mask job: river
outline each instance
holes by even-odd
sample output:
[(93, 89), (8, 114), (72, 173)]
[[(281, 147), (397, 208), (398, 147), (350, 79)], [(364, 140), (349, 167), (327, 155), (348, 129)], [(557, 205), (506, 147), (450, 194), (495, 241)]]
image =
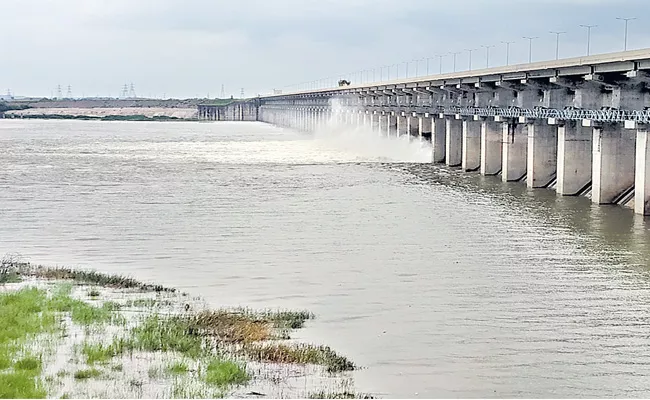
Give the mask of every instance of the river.
[(429, 164), (430, 150), (417, 143), (390, 141), (355, 132), (325, 132), (313, 137), (258, 123), (178, 123), (0, 120), (0, 254), (17, 251), (33, 263), (98, 269), (177, 287), (201, 296), (214, 305), (310, 309), (318, 317), (299, 333), (301, 339), (329, 345), (364, 367), (353, 374), (357, 390), (387, 397), (650, 397), (650, 225), (627, 209), (593, 205), (586, 198), (561, 198), (546, 190), (529, 190), (524, 186)]

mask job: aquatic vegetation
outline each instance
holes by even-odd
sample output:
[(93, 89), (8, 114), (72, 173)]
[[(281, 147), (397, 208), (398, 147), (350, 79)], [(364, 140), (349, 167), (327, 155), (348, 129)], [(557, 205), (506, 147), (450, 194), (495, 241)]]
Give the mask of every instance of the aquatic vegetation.
[[(313, 364), (323, 366), (319, 371), (339, 372), (354, 369), (353, 364), (327, 347), (290, 344), (278, 340), (288, 338), (291, 330), (303, 327), (306, 321), (315, 317), (307, 311), (262, 310), (262, 312), (244, 308), (196, 311), (197, 299), (186, 299), (156, 286), (141, 283), (124, 277), (65, 269), (48, 269), (27, 264), (14, 265), (19, 276), (29, 276), (39, 288), (11, 288), (14, 291), (0, 292), (0, 397), (32, 397), (32, 398), (108, 396), (113, 381), (120, 382), (126, 393), (134, 397), (161, 396), (163, 392), (147, 392), (152, 385), (147, 380), (155, 380), (156, 390), (164, 390), (164, 396), (177, 398), (215, 398), (239, 392), (234, 391), (254, 378), (257, 380), (264, 374), (251, 362), (269, 363), (270, 368), (284, 368), (280, 364)], [(46, 376), (44, 374), (55, 358), (61, 361), (59, 349), (66, 348), (66, 369)], [(152, 299), (135, 291), (158, 291)], [(89, 385), (69, 383), (100, 378)], [(348, 395), (352, 390), (332, 393), (332, 396)], [(264, 378), (277, 385), (275, 378)], [(74, 380), (64, 378), (71, 375)]]
[(91, 369), (85, 369), (76, 371), (73, 375), (76, 380), (82, 380), (100, 377), (103, 373), (99, 370), (94, 368), (89, 368)]
[(206, 352), (202, 338), (192, 333), (186, 319), (178, 316), (166, 317), (154, 314), (146, 318), (141, 324), (134, 328), (131, 335), (129, 345), (132, 349), (155, 352), (156, 351), (168, 352), (173, 351), (183, 354), (192, 358), (196, 358), (202, 355)]
[(48, 268), (28, 265), (24, 268), (29, 270), (32, 275), (45, 279), (68, 280), (86, 284), (92, 284), (105, 287), (124, 289), (137, 289), (143, 291), (166, 292), (176, 292), (175, 288), (167, 288), (160, 285), (155, 285), (143, 283), (134, 279), (118, 275), (105, 274), (94, 271), (77, 270), (66, 268)]
[(246, 372), (244, 368), (235, 362), (215, 359), (209, 361), (208, 365), (207, 365), (203, 379), (208, 384), (220, 387), (224, 387), (232, 385), (240, 385), (249, 381), (250, 377)]
[(326, 346), (317, 346), (306, 344), (292, 344), (273, 343), (269, 344), (254, 344), (248, 345), (243, 348), (245, 354), (252, 359), (261, 362), (271, 362), (285, 364), (295, 363), (302, 364), (313, 364), (325, 366), (328, 372), (335, 372), (350, 371), (355, 369), (355, 365), (345, 357), (338, 354)]
[(310, 399), (373, 399), (376, 397), (366, 394), (362, 394), (347, 392), (348, 391), (342, 392), (328, 392), (320, 391), (322, 392), (310, 393), (308, 397)]
[(169, 374), (181, 375), (189, 372), (189, 367), (187, 363), (181, 361), (177, 361), (170, 364), (166, 367), (166, 372)]

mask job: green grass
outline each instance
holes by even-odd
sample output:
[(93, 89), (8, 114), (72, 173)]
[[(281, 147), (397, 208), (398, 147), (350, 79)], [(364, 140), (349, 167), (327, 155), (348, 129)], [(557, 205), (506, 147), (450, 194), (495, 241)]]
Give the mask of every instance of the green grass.
[(166, 371), (168, 374), (177, 375), (187, 374), (189, 371), (189, 367), (187, 363), (181, 361), (177, 361), (170, 364), (166, 367)]
[(231, 361), (215, 360), (210, 361), (207, 365), (203, 379), (207, 383), (221, 388), (233, 385), (240, 385), (249, 381), (250, 377), (242, 366)]
[(31, 371), (35, 373), (40, 373), (42, 366), (42, 362), (39, 358), (28, 356), (17, 361), (14, 365), (14, 369), (19, 370), (27, 371)]
[(119, 339), (114, 339), (113, 343), (107, 346), (101, 343), (92, 344), (84, 343), (81, 351), (86, 357), (86, 362), (89, 364), (109, 362), (114, 357), (123, 354), (126, 349), (126, 341)]
[(83, 380), (95, 378), (102, 376), (102, 372), (97, 369), (93, 368), (89, 368), (91, 369), (85, 369), (76, 371), (74, 374), (74, 379), (79, 380)]
[(46, 389), (40, 379), (34, 375), (32, 371), (16, 371), (14, 372), (0, 374), (0, 398), (6, 399), (17, 398), (44, 398), (48, 395)]
[(203, 345), (203, 339), (192, 332), (186, 320), (180, 317), (162, 317), (157, 315), (153, 315), (146, 318), (140, 325), (133, 329), (131, 338), (132, 342), (131, 347), (138, 350), (155, 352), (158, 351), (165, 352), (174, 351), (188, 356), (192, 358), (197, 358), (204, 354), (206, 351)]
[(119, 310), (119, 304), (112, 302), (106, 302), (100, 307), (93, 306), (81, 300), (73, 299), (70, 295), (72, 290), (72, 286), (69, 282), (58, 287), (53, 293), (51, 300), (52, 307), (57, 311), (64, 312), (70, 312), (73, 322), (86, 326), (96, 324), (101, 324), (111, 322), (118, 322), (120, 318), (113, 312)]

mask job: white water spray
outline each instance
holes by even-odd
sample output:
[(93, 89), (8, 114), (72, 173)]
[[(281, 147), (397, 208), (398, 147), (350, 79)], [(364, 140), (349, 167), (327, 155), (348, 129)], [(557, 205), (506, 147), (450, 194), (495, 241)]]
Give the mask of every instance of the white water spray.
[(412, 138), (408, 135), (389, 138), (367, 126), (353, 126), (342, 123), (335, 117), (343, 111), (359, 111), (342, 105), (338, 99), (332, 99), (330, 103), (333, 111), (332, 118), (314, 132), (314, 139), (321, 145), (349, 153), (353, 153), (364, 161), (397, 162), (403, 162), (424, 163), (431, 162), (432, 150), (430, 142)]

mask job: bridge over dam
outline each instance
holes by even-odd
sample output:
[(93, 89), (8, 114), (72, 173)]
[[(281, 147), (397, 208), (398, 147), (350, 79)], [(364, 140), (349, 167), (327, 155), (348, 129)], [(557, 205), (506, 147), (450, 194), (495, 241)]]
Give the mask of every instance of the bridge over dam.
[[(308, 132), (333, 124), (372, 130), (379, 136), (431, 141), (433, 162), (485, 175), (499, 175), (504, 182), (524, 182), (531, 188), (549, 188), (564, 196), (584, 195), (597, 204), (619, 204), (631, 207), (639, 214), (650, 215), (650, 142), (647, 128), (650, 123), (650, 49), (428, 76), (330, 88), (322, 88), (258, 97), (235, 109), (199, 109), (199, 117), (205, 119), (255, 120)], [(209, 117), (218, 115), (233, 116), (229, 118)]]

